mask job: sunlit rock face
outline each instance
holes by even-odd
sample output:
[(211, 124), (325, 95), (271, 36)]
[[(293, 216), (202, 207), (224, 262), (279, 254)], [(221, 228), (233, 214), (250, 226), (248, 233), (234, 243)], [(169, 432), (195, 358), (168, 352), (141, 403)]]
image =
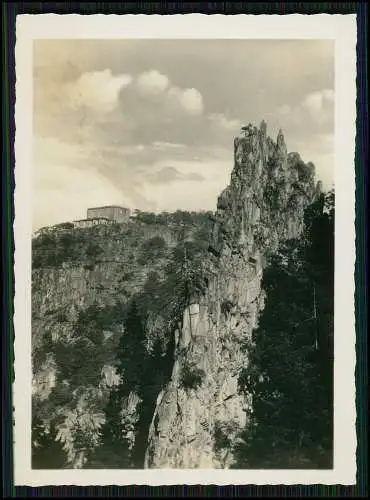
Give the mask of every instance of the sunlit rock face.
[(297, 153), (288, 154), (284, 136), (280, 130), (276, 142), (267, 136), (266, 125), (263, 121), (259, 128), (248, 124), (234, 140), (234, 165), (229, 186), (219, 195), (207, 267), (209, 280), (205, 293), (194, 297), (183, 316), (183, 321), (175, 335), (176, 343), (171, 381), (159, 395), (149, 432), (145, 468), (228, 468), (233, 462), (232, 446), (219, 446), (220, 428), (230, 443), (234, 443), (237, 432), (247, 425), (246, 410), (252, 403), (252, 398), (238, 394), (238, 376), (242, 367), (248, 362), (248, 345), (264, 304), (264, 295), (261, 289), (263, 270), (269, 255), (282, 241), (298, 236), (302, 229), (304, 209), (322, 187), (314, 184), (314, 166), (303, 162)]

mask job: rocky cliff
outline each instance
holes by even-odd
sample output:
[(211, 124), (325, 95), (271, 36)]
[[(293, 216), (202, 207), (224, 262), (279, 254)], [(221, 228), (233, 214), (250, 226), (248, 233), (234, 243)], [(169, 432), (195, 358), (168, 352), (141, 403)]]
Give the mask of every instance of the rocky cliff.
[(33, 241), (32, 318), (34, 449), (44, 467), (48, 466), (42, 458), (50, 447), (49, 435), (63, 446), (59, 467), (225, 468), (233, 464), (233, 446), (247, 423), (246, 410), (253, 407), (253, 395), (243, 396), (238, 392), (238, 379), (241, 368), (247, 363), (252, 334), (264, 305), (264, 295), (261, 284), (264, 267), (281, 242), (302, 232), (304, 210), (320, 189), (314, 186), (314, 166), (304, 163), (297, 153), (288, 153), (283, 134), (279, 132), (276, 143), (267, 136), (266, 125), (263, 121), (259, 129), (249, 124), (234, 141), (234, 164), (230, 184), (218, 198), (217, 209), (210, 226), (209, 215), (179, 213), (158, 215), (145, 214), (125, 224), (57, 232), (51, 230)]
[[(165, 282), (173, 255), (186, 243), (208, 241), (209, 214), (193, 214), (178, 212), (174, 214), (153, 214), (141, 213), (136, 219), (124, 224), (77, 229), (68, 224), (49, 228), (33, 240), (32, 299), (33, 418), (35, 466), (44, 468), (52, 465), (54, 458), (44, 459), (50, 446), (50, 436), (62, 445), (60, 463), (70, 467), (91, 466), (91, 455), (102, 443), (102, 427), (109, 426), (106, 409), (114, 389), (122, 389), (122, 397), (115, 408), (118, 431), (129, 448), (134, 445), (139, 414), (137, 408), (142, 399), (137, 393), (137, 386), (145, 376), (143, 368), (148, 361), (153, 344), (159, 339), (164, 351), (170, 341), (163, 324), (167, 318), (160, 311), (167, 307), (171, 312), (165, 292), (169, 288)], [(140, 302), (142, 321), (145, 327), (145, 338), (138, 338), (136, 326), (129, 332), (125, 325), (134, 297)], [(143, 364), (134, 373), (136, 352), (145, 343), (144, 357), (138, 361)], [(122, 344), (131, 358), (122, 370)], [(98, 461), (98, 466), (111, 466), (104, 462)], [(109, 460), (114, 463), (115, 456)]]
[(173, 371), (170, 382), (159, 394), (149, 433), (145, 464), (146, 468), (228, 468), (233, 462), (232, 448), (240, 430), (246, 426), (246, 409), (253, 404), (253, 398), (242, 397), (238, 391), (238, 376), (241, 368), (246, 362), (252, 332), (257, 324), (259, 312), (263, 309), (264, 296), (260, 286), (265, 263), (281, 242), (296, 236), (302, 231), (304, 209), (315, 198), (314, 166), (303, 162), (297, 153), (288, 153), (283, 134), (279, 132), (276, 143), (266, 135), (266, 125), (263, 121), (259, 129), (250, 125), (244, 128), (234, 142), (234, 164), (230, 184), (219, 196), (209, 252), (211, 257), (207, 265), (208, 285), (204, 293), (190, 296), (189, 304), (184, 312), (182, 324), (177, 332)]

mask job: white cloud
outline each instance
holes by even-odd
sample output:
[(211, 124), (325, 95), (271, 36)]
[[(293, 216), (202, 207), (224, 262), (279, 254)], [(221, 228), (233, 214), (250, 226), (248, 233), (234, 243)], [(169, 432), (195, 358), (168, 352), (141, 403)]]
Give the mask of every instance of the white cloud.
[(201, 93), (195, 88), (181, 88), (172, 84), (168, 76), (154, 69), (140, 74), (136, 79), (137, 88), (141, 96), (150, 99), (163, 99), (163, 109), (170, 113), (180, 109), (190, 115), (195, 116), (201, 115), (204, 107)]
[(159, 99), (163, 99), (163, 104), (167, 110), (171, 110), (180, 109), (190, 115), (197, 116), (202, 114), (204, 106), (201, 93), (195, 88), (181, 88), (172, 84), (168, 76), (154, 69), (139, 74), (136, 79), (137, 88), (142, 97)]
[(334, 102), (335, 94), (333, 89), (325, 89), (323, 92), (323, 94), (324, 98), (330, 101)]
[(298, 151), (305, 162), (310, 161), (314, 163), (316, 168), (316, 179), (323, 181), (325, 187), (330, 186), (333, 178), (334, 166), (334, 138), (333, 131), (334, 109), (334, 91), (330, 89), (322, 89), (322, 90), (309, 93), (305, 95), (299, 104), (295, 106), (291, 106), (287, 104), (279, 107), (276, 114), (278, 124), (287, 130), (286, 137), (289, 151)]
[(125, 74), (117, 75), (113, 75), (110, 69), (106, 69), (102, 71), (90, 72), (83, 73), (75, 82), (67, 84), (66, 89), (67, 97), (69, 100), (69, 105), (74, 108), (86, 107), (98, 112), (109, 112), (114, 110), (118, 103), (118, 97), (121, 89), (129, 85), (132, 81), (132, 76)]
[(204, 108), (202, 94), (195, 88), (184, 89), (174, 86), (169, 89), (169, 97), (176, 103), (181, 107), (181, 109), (190, 115), (194, 116), (198, 116), (202, 114)]
[(86, 209), (91, 206), (115, 203), (133, 207), (132, 201), (126, 198), (118, 187), (91, 166), (94, 153), (92, 149), (81, 148), (67, 144), (53, 137), (34, 138), (34, 182), (37, 187), (37, 194), (34, 198), (33, 229), (35, 230), (43, 226), (86, 217)]
[(302, 107), (305, 109), (315, 118), (317, 114), (321, 112), (322, 109), (323, 95), (321, 92), (317, 92), (310, 94), (306, 97), (302, 103)]
[(329, 89), (325, 89), (325, 90), (314, 92), (306, 96), (302, 103), (302, 107), (308, 111), (314, 118), (321, 115), (324, 111), (325, 104), (329, 104), (334, 102), (334, 92)]
[[(89, 159), (89, 153), (86, 148), (77, 144), (70, 144), (62, 141), (55, 137), (50, 137), (34, 136), (33, 143), (33, 159), (35, 172), (37, 180), (43, 180), (37, 176), (45, 171), (46, 179), (52, 179), (48, 172), (48, 165), (53, 165), (57, 161), (72, 166), (79, 165), (80, 167)], [(90, 167), (90, 163), (88, 160), (86, 165)]]
[(291, 105), (285, 104), (278, 108), (278, 114), (285, 116), (290, 114), (292, 111)]
[(113, 203), (120, 204), (127, 206), (131, 204), (114, 185), (95, 171), (89, 171), (88, 174), (73, 168), (68, 167), (64, 165), (56, 164), (49, 168), (48, 173), (44, 171), (44, 176), (53, 175), (52, 183), (57, 176), (59, 181), (58, 185), (46, 187), (38, 190), (37, 195), (34, 200), (34, 212), (33, 214), (34, 230), (47, 225), (52, 225), (56, 223), (86, 218), (86, 208), (93, 206), (105, 205)]
[(154, 141), (153, 144), (152, 143), (154, 149), (158, 150), (162, 150), (171, 149), (171, 150), (176, 149), (181, 149), (185, 148), (185, 145), (183, 144), (173, 143), (158, 141)]
[(333, 180), (334, 168), (334, 137), (333, 133), (317, 133), (309, 135), (309, 138), (297, 137), (289, 141), (288, 145), (289, 151), (295, 151), (299, 153), (304, 162), (311, 162), (315, 165), (316, 179), (323, 181), (324, 187), (329, 188)]
[(194, 88), (190, 88), (183, 91), (180, 99), (182, 104), (184, 108), (189, 114), (194, 115), (198, 115), (202, 113), (203, 109), (203, 100), (202, 96), (199, 91)]
[(318, 126), (324, 125), (333, 122), (334, 102), (334, 91), (330, 89), (324, 89), (322, 90), (313, 92), (306, 95), (299, 104), (293, 107), (287, 104), (284, 104), (277, 108), (277, 114), (286, 124), (290, 124), (295, 126), (307, 124), (307, 120)]
[[(199, 173), (206, 179), (206, 183), (193, 180), (183, 180), (185, 178), (173, 179), (170, 190), (167, 183), (161, 184), (153, 184), (144, 182), (142, 188), (143, 196), (150, 197), (155, 201), (159, 210), (173, 211), (178, 209), (189, 210), (216, 210), (217, 196), (228, 185), (232, 163), (228, 160), (212, 160), (204, 158), (197, 161), (171, 161), (171, 165), (183, 175), (189, 178), (191, 173)], [(155, 168), (160, 168), (161, 163), (157, 163)], [(166, 168), (166, 163), (162, 163), (162, 168)]]
[(137, 79), (137, 84), (140, 91), (145, 95), (157, 95), (163, 93), (167, 89), (170, 84), (169, 80), (167, 76), (161, 73), (156, 70), (150, 70), (139, 75)]
[(210, 114), (208, 118), (214, 123), (224, 129), (229, 130), (235, 131), (237, 133), (239, 128), (242, 126), (242, 122), (240, 120), (236, 119), (231, 119), (227, 118), (224, 114), (220, 113), (212, 113), (214, 114)]

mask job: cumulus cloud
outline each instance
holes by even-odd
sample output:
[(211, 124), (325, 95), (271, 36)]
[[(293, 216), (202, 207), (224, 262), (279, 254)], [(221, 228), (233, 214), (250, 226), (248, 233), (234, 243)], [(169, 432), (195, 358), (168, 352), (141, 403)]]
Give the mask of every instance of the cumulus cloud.
[(322, 181), (325, 188), (330, 188), (333, 182), (334, 164), (334, 137), (333, 133), (324, 134), (320, 133), (316, 133), (309, 137), (309, 140), (302, 138), (297, 138), (291, 141), (291, 145), (294, 150), (299, 152), (302, 158), (306, 162), (310, 161), (316, 166), (316, 179)]
[(287, 103), (279, 107), (276, 114), (278, 125), (283, 127), (289, 149), (300, 152), (305, 161), (312, 161), (316, 167), (316, 178), (322, 180), (326, 187), (331, 186), (334, 169), (334, 146), (333, 142), (334, 134), (334, 103), (335, 95), (333, 89), (324, 89), (316, 91), (310, 92), (303, 96), (299, 103), (294, 106)]
[(334, 103), (334, 91), (331, 89), (325, 89), (313, 92), (306, 95), (297, 106), (292, 106), (288, 104), (284, 104), (277, 109), (277, 114), (283, 118), (286, 123), (295, 125), (306, 124), (308, 119), (317, 126), (325, 125), (333, 121)]
[(204, 108), (203, 99), (201, 94), (198, 90), (194, 88), (182, 89), (178, 87), (174, 86), (169, 89), (169, 96), (175, 104), (176, 104), (188, 114), (194, 116), (198, 116), (202, 114)]
[(154, 184), (166, 184), (171, 183), (175, 181), (190, 181), (199, 182), (204, 180), (204, 177), (200, 174), (196, 172), (182, 173), (178, 170), (172, 166), (168, 166), (161, 169), (148, 177), (147, 178), (148, 181)]
[(168, 105), (177, 104), (182, 110), (191, 115), (196, 116), (202, 114), (204, 106), (203, 102), (203, 98), (200, 92), (195, 88), (181, 88), (173, 84), (168, 76), (154, 69), (139, 74), (136, 79), (137, 88), (141, 96), (149, 99), (154, 98), (157, 100), (161, 98), (165, 100), (169, 100)]
[(191, 115), (200, 115), (203, 111), (203, 100), (202, 96), (199, 91), (194, 88), (190, 88), (183, 91), (178, 92), (177, 97), (179, 98), (180, 102), (185, 110)]
[(98, 112), (109, 112), (115, 109), (118, 103), (118, 98), (120, 90), (129, 85), (132, 81), (132, 76), (127, 74), (113, 75), (110, 69), (106, 69), (102, 71), (88, 72), (84, 73), (76, 80), (66, 85), (66, 92), (68, 100), (68, 104), (73, 108), (86, 107)]
[(138, 76), (137, 80), (137, 84), (138, 88), (143, 94), (148, 96), (161, 94), (167, 89), (170, 84), (169, 79), (167, 76), (161, 73), (156, 70), (151, 70), (143, 73)]
[(211, 122), (219, 126), (224, 129), (229, 130), (231, 130), (237, 132), (240, 127), (242, 126), (242, 122), (240, 120), (236, 119), (231, 119), (225, 116), (224, 114), (220, 113), (213, 113), (208, 116), (208, 117)]
[(327, 118), (329, 113), (333, 110), (334, 98), (334, 91), (330, 89), (324, 89), (324, 90), (311, 93), (306, 96), (302, 103), (302, 108), (308, 111), (313, 119), (320, 122), (325, 121)]

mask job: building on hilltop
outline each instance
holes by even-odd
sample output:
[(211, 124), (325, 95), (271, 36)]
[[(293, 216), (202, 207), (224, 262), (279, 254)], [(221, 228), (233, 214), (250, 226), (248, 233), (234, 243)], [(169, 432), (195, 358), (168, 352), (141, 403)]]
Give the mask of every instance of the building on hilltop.
[(113, 224), (114, 221), (105, 217), (100, 217), (92, 218), (91, 216), (91, 218), (74, 221), (73, 222), (75, 228), (87, 228), (92, 227), (98, 225), (104, 225)]
[(115, 223), (124, 223), (129, 221), (131, 212), (128, 208), (113, 205), (111, 206), (96, 207), (87, 209), (87, 218), (85, 219), (75, 220), (71, 222), (66, 222), (40, 228), (34, 232), (34, 237), (53, 233), (56, 234), (69, 231), (75, 228), (89, 228), (100, 225), (111, 225)]
[(87, 209), (87, 219), (100, 219), (102, 218), (111, 220), (119, 223), (128, 222), (130, 215), (130, 209), (124, 207), (112, 205), (110, 206), (96, 207)]

